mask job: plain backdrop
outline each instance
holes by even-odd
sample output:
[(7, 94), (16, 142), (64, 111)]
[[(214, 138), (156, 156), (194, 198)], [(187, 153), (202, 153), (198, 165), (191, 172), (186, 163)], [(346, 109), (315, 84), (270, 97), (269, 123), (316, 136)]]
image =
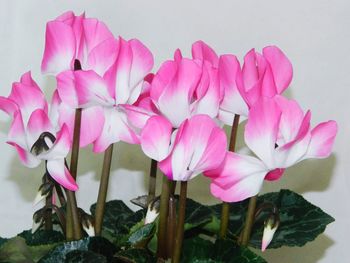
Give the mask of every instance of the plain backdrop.
[[(328, 227), (324, 234), (302, 248), (286, 248), (270, 250), (262, 255), (271, 263), (346, 262), (350, 231), (349, 177), (347, 173), (350, 167), (349, 150), (350, 59), (349, 55), (350, 39), (350, 2), (346, 0), (329, 0), (308, 1), (304, 0), (284, 1), (277, 0), (253, 1), (167, 1), (161, 0), (149, 1), (21, 1), (0, 1), (0, 95), (8, 96), (12, 82), (17, 81), (24, 72), (31, 70), (32, 74), (49, 98), (55, 86), (55, 79), (40, 74), (40, 66), (44, 43), (45, 23), (69, 9), (79, 14), (85, 10), (87, 17), (95, 17), (105, 22), (116, 36), (120, 35), (127, 39), (138, 38), (148, 46), (155, 56), (155, 71), (162, 61), (171, 58), (175, 49), (179, 48), (188, 56), (193, 42), (200, 39), (212, 46), (218, 53), (234, 53), (241, 59), (248, 50), (254, 47), (258, 50), (269, 44), (278, 45), (289, 57), (294, 67), (294, 78), (287, 95), (298, 100), (304, 109), (312, 109), (312, 124), (331, 119), (338, 120), (339, 132), (332, 156), (325, 160), (306, 161), (289, 169), (278, 183), (265, 183), (264, 192), (287, 188), (294, 190), (335, 217), (336, 221)], [(23, 229), (30, 229), (32, 213), (40, 207), (33, 207), (32, 202), (41, 180), (43, 165), (33, 170), (22, 166), (13, 148), (5, 144), (9, 123), (7, 116), (1, 112), (0, 120), (0, 237), (11, 237)], [(115, 146), (108, 199), (117, 198), (125, 200), (132, 207), (128, 200), (146, 192), (147, 178), (150, 162), (142, 153), (139, 147), (120, 143)], [(96, 200), (102, 156), (91, 152), (91, 147), (81, 151), (78, 181), (80, 188), (78, 195), (79, 205), (86, 209)], [(212, 203), (218, 202), (210, 196), (207, 179), (199, 176), (189, 184), (190, 196), (197, 200)], [(240, 127), (240, 139), (243, 132)]]

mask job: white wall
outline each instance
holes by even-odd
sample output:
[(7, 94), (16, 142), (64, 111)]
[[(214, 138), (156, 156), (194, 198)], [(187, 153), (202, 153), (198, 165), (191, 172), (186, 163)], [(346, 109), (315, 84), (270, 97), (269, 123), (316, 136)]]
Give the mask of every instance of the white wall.
[[(347, 173), (350, 169), (349, 150), (350, 120), (349, 116), (350, 62), (349, 52), (350, 44), (350, 2), (345, 0), (329, 1), (325, 0), (311, 1), (302, 0), (286, 1), (275, 0), (235, 1), (230, 0), (220, 1), (163, 1), (25, 1), (3, 0), (0, 4), (0, 94), (5, 96), (9, 94), (12, 82), (18, 80), (21, 74), (32, 69), (33, 76), (48, 95), (53, 90), (54, 80), (40, 75), (41, 56), (43, 51), (45, 23), (67, 10), (72, 10), (78, 13), (86, 11), (87, 16), (96, 17), (106, 22), (114, 34), (129, 38), (138, 37), (152, 50), (156, 60), (156, 69), (163, 60), (171, 57), (175, 48), (181, 48), (185, 54), (189, 54), (191, 43), (199, 39), (206, 41), (219, 53), (234, 53), (241, 57), (252, 47), (259, 49), (269, 44), (276, 44), (284, 50), (294, 65), (294, 78), (288, 94), (298, 100), (305, 109), (310, 108), (313, 114), (313, 123), (331, 119), (337, 120), (340, 128), (333, 155), (328, 160), (308, 161), (289, 169), (280, 182), (266, 185), (265, 191), (277, 190), (282, 187), (289, 188), (303, 194), (307, 199), (321, 207), (336, 218), (336, 222), (329, 226), (325, 234), (303, 248), (286, 248), (266, 252), (263, 256), (271, 262), (279, 263), (346, 262), (348, 243), (350, 214), (349, 197), (349, 179)], [(30, 170), (22, 166), (12, 148), (5, 144), (9, 124), (5, 114), (0, 114), (0, 151), (1, 155), (0, 178), (0, 236), (9, 237), (26, 228), (31, 228), (32, 202), (41, 179), (42, 167)], [(147, 182), (145, 175), (149, 168), (149, 162), (137, 146), (118, 144), (115, 149), (112, 180), (108, 198), (121, 198), (127, 200), (146, 192)], [(96, 199), (99, 173), (101, 166), (102, 156), (93, 154), (88, 148), (81, 153), (78, 182), (80, 186), (77, 202), (86, 209)], [(190, 196), (212, 203), (216, 201), (210, 197), (207, 180), (199, 178), (190, 183)]]

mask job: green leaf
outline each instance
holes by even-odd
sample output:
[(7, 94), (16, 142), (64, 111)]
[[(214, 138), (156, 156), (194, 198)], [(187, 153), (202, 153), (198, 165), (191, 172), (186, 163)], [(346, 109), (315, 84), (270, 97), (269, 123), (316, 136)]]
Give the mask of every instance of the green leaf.
[[(264, 202), (270, 202), (276, 204), (279, 208), (279, 212), (281, 223), (275, 234), (273, 239), (268, 248), (278, 248), (282, 246), (303, 246), (308, 242), (312, 241), (319, 235), (324, 232), (327, 225), (334, 221), (332, 217), (323, 211), (318, 207), (305, 200), (302, 196), (289, 190), (282, 190), (278, 193), (271, 193), (261, 196), (258, 200), (258, 206)], [(259, 217), (254, 226), (253, 229), (251, 241), (251, 245), (260, 249), (263, 229), (263, 224), (266, 217), (266, 212)]]
[(0, 261), (5, 261), (14, 262), (19, 261), (24, 258), (28, 261), (32, 261), (36, 262), (54, 247), (60, 243), (64, 240), (64, 236), (60, 232), (56, 231), (52, 231), (40, 230), (33, 234), (32, 234), (30, 230), (26, 230), (19, 234), (18, 236), (8, 240), (0, 248)]
[(208, 240), (205, 240), (199, 237), (196, 237), (191, 239), (185, 240), (184, 243), (181, 261), (182, 263), (191, 262), (202, 263), (206, 262), (225, 263), (267, 263), (264, 259), (259, 256), (255, 254), (247, 248), (237, 246), (233, 241), (227, 240), (218, 240), (214, 243)]
[(152, 263), (156, 262), (156, 258), (150, 252), (145, 249), (132, 248), (118, 253), (116, 256), (116, 257), (120, 262), (131, 263)]
[(33, 235), (30, 230), (26, 230), (17, 235), (25, 239), (27, 245), (32, 246), (42, 245), (53, 244), (61, 242), (63, 242), (65, 239), (64, 235), (61, 232), (49, 230), (40, 230), (36, 231)]
[(8, 241), (8, 240), (9, 239), (5, 238), (0, 237), (0, 247), (5, 243)]
[(186, 202), (185, 219), (185, 231), (199, 226), (207, 223), (211, 221), (212, 217), (212, 210), (207, 206), (201, 204), (191, 199), (187, 198)]
[(155, 233), (156, 227), (155, 228), (155, 223), (151, 223), (142, 226), (134, 232), (129, 236), (128, 241), (131, 245), (139, 247), (143, 247), (146, 246)]
[(107, 258), (102, 255), (97, 254), (91, 251), (77, 250), (76, 250), (69, 252), (66, 256), (65, 263), (89, 263), (94, 262), (103, 263), (107, 263)]
[[(306, 200), (300, 195), (289, 190), (282, 190), (279, 192), (270, 193), (259, 196), (257, 202), (257, 208), (264, 203), (271, 203), (279, 208), (280, 225), (275, 234), (273, 239), (268, 248), (277, 248), (283, 246), (303, 246), (308, 242), (314, 240), (317, 236), (323, 232), (328, 224), (334, 221), (332, 217), (324, 212), (319, 208)], [(228, 236), (236, 240), (243, 228), (248, 206), (248, 200), (230, 204), (230, 214), (228, 230)], [(263, 212), (257, 219), (253, 227), (250, 245), (260, 249), (264, 223), (269, 213)], [(221, 204), (210, 206), (213, 216), (212, 220), (203, 227), (206, 230), (214, 233), (218, 233), (220, 228)]]
[[(124, 221), (128, 217), (134, 214), (134, 212), (126, 205), (125, 205), (123, 201), (119, 200), (111, 200), (113, 201), (106, 202), (104, 215), (103, 222), (103, 229), (112, 233), (114, 233), (115, 229), (117, 228), (119, 224), (117, 223)], [(96, 204), (93, 204), (90, 208), (90, 210), (93, 216), (95, 215)]]
[(116, 251), (115, 246), (106, 239), (101, 237), (89, 237), (81, 240), (68, 242), (65, 243), (56, 247), (52, 250), (44, 257), (38, 262), (42, 263), (65, 262), (68, 253), (76, 250), (85, 251), (89, 251), (97, 253), (102, 255), (106, 257), (108, 261), (112, 260), (113, 256)]

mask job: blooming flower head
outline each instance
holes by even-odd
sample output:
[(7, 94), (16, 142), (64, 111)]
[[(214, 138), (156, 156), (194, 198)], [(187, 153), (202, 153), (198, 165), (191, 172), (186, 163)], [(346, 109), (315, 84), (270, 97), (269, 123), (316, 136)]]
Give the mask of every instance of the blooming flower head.
[(258, 158), (234, 153), (228, 153), (225, 160), (220, 168), (206, 174), (212, 177), (211, 191), (213, 195), (225, 201), (231, 202), (243, 200), (259, 193), (264, 179), (271, 180), (276, 180), (281, 177), (285, 169), (303, 160), (310, 158), (325, 158), (330, 155), (337, 131), (337, 125), (335, 121), (329, 121), (318, 124), (315, 128), (311, 129), (310, 124), (311, 114), (309, 110), (305, 115), (296, 101), (287, 99), (281, 96), (277, 96), (273, 98), (263, 98), (256, 103), (250, 110), (247, 123), (245, 129), (245, 140), (248, 147), (254, 152)]
[[(121, 140), (130, 143), (138, 143), (138, 137), (133, 128), (128, 121), (126, 112), (124, 110), (124, 105), (129, 105), (135, 103), (140, 95), (143, 87), (144, 79), (153, 66), (153, 57), (150, 51), (139, 40), (134, 39), (127, 41), (120, 37), (114, 44), (117, 46), (116, 58), (110, 68), (101, 76), (93, 70), (66, 71), (61, 73), (57, 76), (58, 86), (57, 90), (60, 98), (63, 103), (72, 109), (79, 108), (83, 108), (83, 116), (85, 115), (87, 120), (92, 118), (97, 122), (90, 128), (95, 129), (93, 137), (89, 134), (83, 135), (84, 145), (94, 142), (94, 151), (99, 152), (103, 151), (111, 144)], [(89, 116), (88, 110), (94, 114)], [(71, 130), (73, 125), (69, 125)]]
[(45, 48), (41, 67), (43, 72), (55, 75), (66, 70), (74, 70), (74, 65), (78, 60), (84, 70), (92, 69), (98, 73), (102, 73), (111, 66), (115, 59), (116, 54), (115, 49), (118, 48), (114, 44), (115, 40), (113, 35), (103, 22), (93, 18), (86, 18), (84, 13), (77, 17), (73, 12), (69, 11), (58, 17), (54, 20), (47, 23), (46, 29)]
[(282, 51), (277, 46), (268, 46), (262, 49), (262, 53), (257, 52), (253, 49), (248, 52), (244, 58), (244, 63), (242, 69), (236, 56), (229, 54), (225, 54), (218, 57), (214, 50), (202, 41), (197, 41), (192, 46), (192, 54), (193, 58), (210, 63), (213, 67), (218, 69), (218, 74), (220, 89), (223, 94), (220, 104), (219, 119), (228, 125), (232, 125), (233, 120), (235, 113), (247, 118), (249, 108), (257, 102), (262, 97), (272, 97), (282, 93), (289, 85), (291, 81), (293, 72), (291, 63)]
[(141, 133), (141, 146), (146, 155), (160, 162), (159, 167), (169, 179), (177, 181), (188, 181), (204, 171), (214, 169), (220, 165), (225, 158), (226, 150), (226, 136), (223, 130), (217, 126), (213, 120), (208, 115), (195, 115), (182, 123), (178, 129), (173, 131), (172, 124), (165, 118), (161, 116), (154, 116), (150, 118)]
[(22, 76), (20, 82), (14, 83), (9, 97), (0, 97), (0, 109), (9, 114), (12, 119), (12, 123), (10, 129), (8, 137), (8, 143), (16, 149), (22, 163), (30, 168), (38, 166), (42, 160), (46, 161), (47, 170), (51, 177), (61, 185), (70, 190), (77, 190), (77, 186), (65, 165), (65, 159), (70, 149), (70, 145), (69, 132), (65, 124), (58, 130), (56, 125), (49, 120), (48, 106), (43, 94), (31, 77), (30, 71)]

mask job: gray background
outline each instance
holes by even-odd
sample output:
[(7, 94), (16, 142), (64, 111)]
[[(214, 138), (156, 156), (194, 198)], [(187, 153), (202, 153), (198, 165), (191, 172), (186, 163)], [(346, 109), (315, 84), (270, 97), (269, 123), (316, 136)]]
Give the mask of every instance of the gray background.
[[(350, 167), (348, 160), (349, 150), (349, 93), (350, 85), (349, 74), (350, 68), (349, 49), (350, 45), (349, 16), (350, 2), (341, 0), (327, 1), (323, 0), (313, 1), (298, 0), (290, 1), (228, 1), (57, 1), (8, 1), (0, 2), (0, 95), (8, 96), (13, 81), (17, 81), (22, 73), (31, 69), (34, 78), (50, 97), (56, 80), (40, 75), (40, 65), (44, 42), (45, 23), (67, 10), (73, 10), (78, 14), (85, 11), (88, 17), (96, 17), (105, 22), (116, 36), (120, 35), (127, 39), (137, 37), (152, 50), (155, 57), (155, 70), (164, 59), (170, 58), (176, 48), (181, 48), (185, 55), (189, 55), (192, 42), (202, 38), (219, 53), (235, 53), (241, 58), (252, 47), (259, 49), (270, 44), (276, 44), (288, 55), (294, 67), (294, 78), (287, 95), (298, 100), (304, 109), (311, 109), (313, 114), (313, 124), (330, 119), (337, 120), (340, 128), (333, 155), (326, 160), (304, 162), (289, 169), (279, 183), (267, 183), (264, 187), (264, 192), (287, 188), (297, 191), (335, 217), (337, 221), (329, 226), (324, 234), (302, 248), (286, 248), (265, 252), (264, 256), (268, 261), (277, 263), (346, 262), (349, 231), (349, 179), (347, 172)], [(0, 181), (0, 236), (9, 237), (31, 226), (31, 216), (35, 208), (31, 205), (44, 167), (29, 170), (21, 165), (13, 149), (5, 143), (9, 123), (4, 113), (0, 115), (0, 146), (1, 152)], [(149, 161), (137, 147), (120, 143), (115, 148), (112, 170), (112, 180), (108, 197), (127, 200), (146, 192)], [(85, 209), (96, 199), (102, 155), (93, 154), (89, 147), (81, 152), (78, 181), (80, 188), (77, 201)], [(199, 176), (189, 184), (190, 195), (201, 201), (212, 203), (218, 202), (210, 197), (207, 180)]]

